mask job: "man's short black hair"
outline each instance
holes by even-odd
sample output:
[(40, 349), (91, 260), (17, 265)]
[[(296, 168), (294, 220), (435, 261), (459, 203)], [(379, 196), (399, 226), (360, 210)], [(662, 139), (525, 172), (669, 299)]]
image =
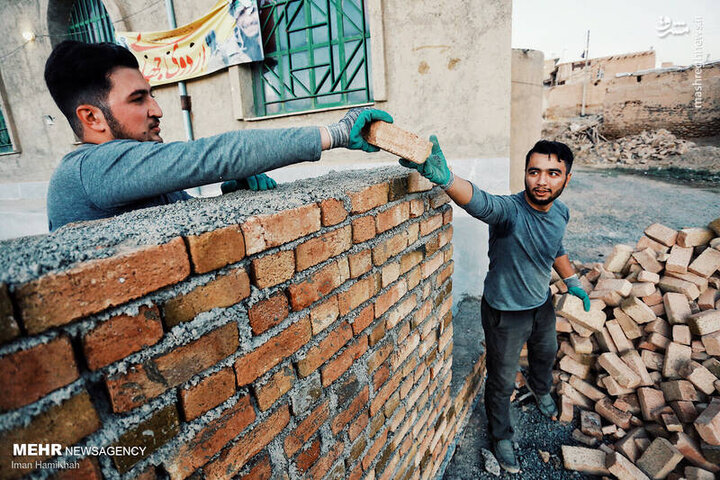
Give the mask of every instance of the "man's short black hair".
[(526, 155), (525, 164), (525, 169), (528, 166), (531, 155), (535, 153), (546, 155), (555, 154), (559, 160), (563, 161), (566, 166), (566, 175), (571, 172), (574, 156), (570, 148), (565, 144), (557, 141), (539, 140)]
[(74, 111), (79, 105), (86, 104), (96, 106), (105, 112), (109, 111), (105, 103), (108, 94), (112, 86), (109, 77), (114, 69), (118, 67), (139, 68), (138, 62), (132, 53), (124, 47), (111, 43), (90, 44), (77, 41), (67, 40), (59, 44), (54, 48), (45, 65), (44, 78), (51, 95), (58, 106), (69, 122), (75, 134), (82, 138), (83, 133), (81, 124)]

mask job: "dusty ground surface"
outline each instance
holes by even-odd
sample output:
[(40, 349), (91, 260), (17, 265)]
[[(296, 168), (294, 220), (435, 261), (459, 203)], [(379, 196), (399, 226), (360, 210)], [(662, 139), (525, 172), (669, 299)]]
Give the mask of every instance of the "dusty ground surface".
[[(647, 226), (657, 221), (674, 228), (705, 225), (720, 215), (720, 185), (705, 185), (701, 187), (679, 181), (669, 182), (642, 175), (613, 171), (602, 171), (581, 167), (574, 169), (573, 179), (561, 198), (570, 207), (571, 219), (565, 238), (565, 245), (572, 258), (585, 262), (602, 261), (616, 243), (634, 244)], [(574, 424), (567, 425), (545, 419), (539, 412), (532, 398), (512, 403), (515, 417), (517, 450), (522, 472), (514, 476), (503, 471), (499, 478), (485, 471), (480, 448), (492, 448), (487, 434), (484, 407), (481, 396), (457, 446), (454, 455), (445, 472), (443, 480), (454, 480), (512, 478), (537, 479), (589, 479), (598, 477), (563, 470), (560, 448), (562, 444), (578, 445), (571, 437), (572, 429), (579, 427), (579, 416), (576, 411)], [(479, 300), (465, 298), (458, 306), (457, 318), (460, 324), (467, 324), (467, 316), (479, 321)], [(463, 328), (456, 328), (454, 341), (466, 341)], [(550, 460), (547, 464), (540, 459), (539, 449), (550, 453)], [(475, 340), (482, 341), (482, 328)]]

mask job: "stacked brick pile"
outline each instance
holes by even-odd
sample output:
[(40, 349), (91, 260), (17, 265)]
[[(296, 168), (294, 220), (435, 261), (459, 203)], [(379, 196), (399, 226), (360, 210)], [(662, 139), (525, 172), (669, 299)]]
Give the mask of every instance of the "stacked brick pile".
[[(478, 380), (464, 386), (457, 398), (450, 398), (453, 329), (451, 324), (452, 214), (448, 197), (418, 176), (398, 168), (372, 175), (331, 174), (312, 185), (332, 185), (331, 194), (299, 192), (301, 198), (317, 197), (307, 204), (278, 212), (246, 216), (237, 223), (179, 231), (162, 244), (118, 249), (113, 256), (90, 259), (16, 283), (11, 278), (0, 285), (0, 478), (16, 478), (35, 469), (35, 460), (77, 462), (77, 468), (43, 468), (43, 475), (56, 470), (55, 478), (181, 478), (319, 478), (428, 479), (437, 473), (479, 387)], [(65, 447), (145, 447), (141, 455), (65, 455)], [(63, 455), (16, 456), (12, 444), (62, 444)], [(175, 228), (167, 217), (186, 214), (179, 205), (157, 210), (157, 220), (165, 228)], [(200, 205), (207, 213), (188, 216), (188, 225), (215, 211), (213, 202), (223, 202), (223, 216), (230, 200), (213, 198)], [(73, 229), (36, 241), (45, 249), (58, 249), (56, 242)], [(84, 234), (108, 241), (98, 234), (103, 225), (90, 224)], [(478, 361), (472, 378), (481, 378), (484, 366)], [(20, 241), (2, 247), (21, 251)], [(242, 191), (235, 206), (242, 213)], [(11, 466), (11, 462), (28, 463), (26, 467)]]
[(556, 390), (560, 400), (560, 421), (572, 422), (578, 406), (580, 426), (572, 436), (586, 446), (562, 446), (565, 468), (600, 475), (612, 475), (620, 479), (713, 479), (720, 469), (720, 271), (720, 218), (705, 228), (688, 228), (677, 231), (660, 224), (650, 225), (635, 246), (617, 245), (604, 264), (580, 265), (581, 279), (592, 300), (591, 312), (585, 312), (581, 300), (563, 292), (566, 288), (561, 280), (553, 284), (558, 318), (559, 361), (555, 372)]

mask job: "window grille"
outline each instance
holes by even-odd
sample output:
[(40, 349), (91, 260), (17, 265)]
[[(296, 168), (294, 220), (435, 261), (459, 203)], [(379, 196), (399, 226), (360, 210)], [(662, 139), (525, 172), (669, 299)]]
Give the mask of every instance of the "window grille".
[(115, 42), (114, 28), (107, 12), (101, 0), (77, 0), (72, 7), (70, 15), (70, 24), (68, 29), (69, 39), (90, 43)]
[(6, 153), (13, 152), (14, 150), (8, 129), (2, 109), (0, 109), (0, 153)]
[(265, 60), (256, 64), (253, 69), (253, 80), (256, 115), (266, 116), (372, 102), (369, 54), (369, 30), (366, 11), (365, 0), (259, 0), (261, 25)]

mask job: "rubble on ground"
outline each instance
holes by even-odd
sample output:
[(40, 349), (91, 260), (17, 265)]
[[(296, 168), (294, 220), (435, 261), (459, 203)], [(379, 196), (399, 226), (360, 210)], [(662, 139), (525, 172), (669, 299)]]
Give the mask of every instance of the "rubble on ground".
[(568, 294), (564, 282), (555, 274), (551, 286), (557, 311), (558, 361), (553, 374), (562, 423), (579, 419), (580, 428), (572, 435), (577, 444), (562, 446), (565, 467), (572, 470), (622, 479), (710, 479), (720, 472), (720, 217), (707, 227), (688, 228), (677, 231), (660, 224), (650, 225), (635, 246), (617, 245), (603, 264), (576, 264), (581, 282), (590, 294), (592, 309), (585, 313), (581, 299)]
[(614, 139), (609, 139), (602, 135), (602, 116), (594, 115), (585, 117), (578, 117), (564, 122), (546, 122), (543, 131), (543, 137), (567, 143), (575, 154), (576, 161), (581, 164), (604, 167), (619, 167), (635, 169), (667, 168), (672, 167), (693, 170), (702, 170), (712, 172), (720, 172), (720, 148), (712, 146), (698, 146), (693, 142), (678, 137), (666, 129), (660, 129)]

